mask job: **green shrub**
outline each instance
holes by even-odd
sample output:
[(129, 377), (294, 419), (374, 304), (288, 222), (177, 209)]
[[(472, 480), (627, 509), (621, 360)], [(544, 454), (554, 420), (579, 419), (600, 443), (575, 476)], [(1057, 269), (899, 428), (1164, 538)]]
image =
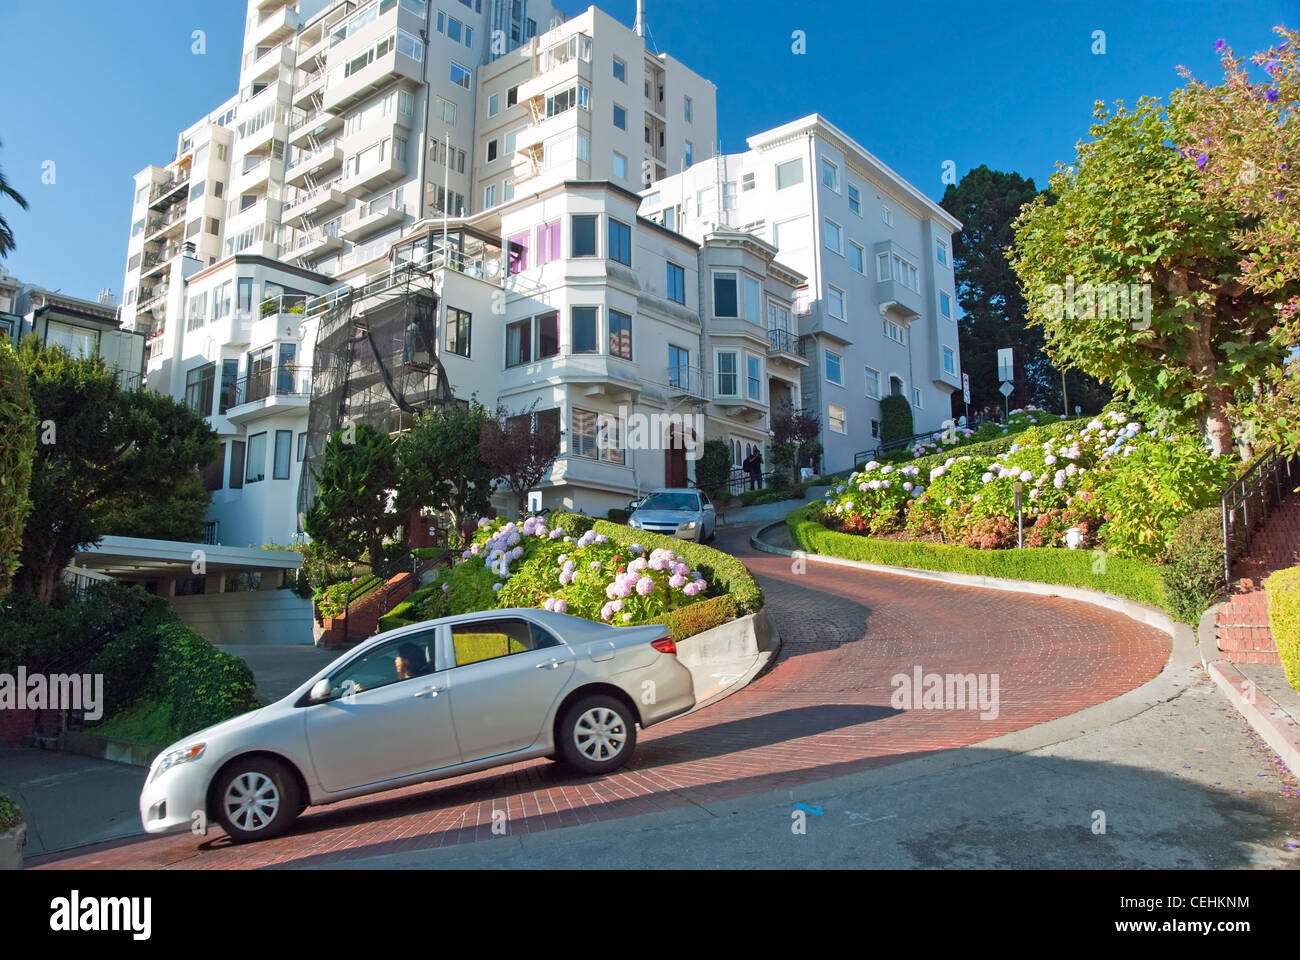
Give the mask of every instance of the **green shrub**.
[(318, 592), (338, 582), (350, 580), (356, 575), (356, 567), (314, 540), (301, 548), (302, 564), (300, 571), (314, 592)]
[(741, 561), (710, 547), (642, 530), (636, 530), (599, 520), (593, 529), (622, 545), (641, 544), (648, 551), (657, 548), (666, 548), (675, 552), (694, 569), (698, 570), (710, 583), (719, 586), (732, 596), (742, 614), (754, 613), (763, 606), (763, 594), (757, 583)]
[(726, 484), (731, 472), (731, 454), (726, 442), (719, 440), (706, 440), (702, 445), (700, 458), (696, 463), (696, 485), (711, 496)]
[(440, 596), (441, 584), (436, 582), (415, 590), (378, 620), (378, 628), (381, 632), (412, 624), (437, 617), (425, 615), (421, 609), (435, 595)]
[(147, 745), (160, 751), (167, 746), (182, 739), (190, 732), (176, 726), (172, 718), (172, 705), (166, 701), (153, 698), (144, 698), (110, 715), (106, 714), (107, 719), (93, 726), (93, 733), (100, 736)]
[(25, 821), (22, 811), (13, 800), (4, 793), (0, 793), (0, 832), (7, 832)]
[(611, 508), (607, 513), (607, 519), (611, 522), (625, 525), (632, 512), (624, 508)]
[(1222, 520), (1221, 507), (1207, 507), (1183, 517), (1170, 537), (1168, 562), (1161, 570), (1171, 612), (1179, 621), (1195, 624), (1203, 613), (1225, 589)]
[(1287, 680), (1294, 689), (1300, 690), (1300, 565), (1275, 572), (1265, 580), (1270, 627)]
[(12, 579), (18, 568), (26, 520), (32, 506), (29, 494), (31, 474), (36, 446), (37, 424), (25, 374), (8, 342), (0, 340), (0, 598), (9, 592)]
[(257, 706), (253, 673), (243, 660), (219, 650), (198, 633), (178, 622), (160, 626), (158, 652), (154, 666), (154, 677), (156, 693), (171, 704), (173, 724), (187, 735), (253, 709)]
[(669, 630), (673, 640), (679, 642), (692, 636), (736, 619), (740, 615), (735, 599), (727, 593), (707, 600), (668, 612), (662, 617), (662, 621)]
[(584, 514), (578, 514), (560, 511), (551, 513), (546, 519), (546, 526), (553, 530), (557, 528), (563, 528), (567, 535), (576, 539), (593, 528), (597, 518), (590, 517)]
[(914, 433), (911, 405), (907, 398), (901, 395), (892, 394), (880, 399), (881, 417), (880, 436), (881, 446), (910, 438)]
[(880, 540), (831, 530), (810, 517), (818, 507), (817, 503), (794, 510), (786, 519), (793, 543), (806, 552), (835, 556), (867, 563), (1075, 586), (1109, 593), (1168, 609), (1168, 600), (1157, 568), (1145, 562), (1110, 556), (1104, 557), (1104, 565), (1089, 551), (1054, 548), (985, 550), (943, 544)]
[(354, 580), (344, 581), (332, 585), (316, 593), (314, 599), (320, 618), (342, 617), (349, 602), (348, 597), (352, 597), (350, 602), (354, 603), (381, 587), (385, 581), (374, 574), (364, 574)]
[(741, 503), (745, 506), (757, 505), (780, 502), (790, 499), (801, 499), (805, 495), (802, 486), (781, 488), (779, 487), (745, 491), (740, 494)]
[(150, 694), (150, 682), (159, 644), (159, 627), (152, 625), (138, 625), (128, 629), (108, 642), (90, 662), (85, 671), (92, 674), (102, 674), (104, 678), (103, 702), (102, 707), (104, 717), (111, 717), (121, 709)]

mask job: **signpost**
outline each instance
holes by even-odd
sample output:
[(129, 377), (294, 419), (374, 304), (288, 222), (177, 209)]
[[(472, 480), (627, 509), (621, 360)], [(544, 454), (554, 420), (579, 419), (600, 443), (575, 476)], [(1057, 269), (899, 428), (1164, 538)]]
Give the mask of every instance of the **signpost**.
[(1003, 395), (1007, 417), (1009, 418), (1009, 397), (1013, 390), (1014, 375), (1013, 352), (1011, 348), (999, 348), (997, 352), (998, 377), (1001, 382), (1000, 391)]
[(963, 392), (963, 398), (965, 406), (966, 419), (966, 423), (969, 423), (970, 382), (968, 373), (963, 372), (962, 376)]
[(1018, 536), (1018, 549), (1023, 549), (1023, 512), (1022, 503), (1023, 483), (1019, 481), (1015, 481), (1013, 489), (1014, 497), (1014, 504), (1017, 514)]

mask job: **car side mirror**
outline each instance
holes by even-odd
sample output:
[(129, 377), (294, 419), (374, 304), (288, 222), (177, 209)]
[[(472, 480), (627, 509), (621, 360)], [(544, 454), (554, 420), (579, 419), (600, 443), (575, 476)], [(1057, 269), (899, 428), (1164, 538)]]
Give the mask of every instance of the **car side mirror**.
[(309, 698), (312, 703), (321, 703), (329, 701), (332, 695), (331, 686), (328, 678), (322, 678), (310, 689)]

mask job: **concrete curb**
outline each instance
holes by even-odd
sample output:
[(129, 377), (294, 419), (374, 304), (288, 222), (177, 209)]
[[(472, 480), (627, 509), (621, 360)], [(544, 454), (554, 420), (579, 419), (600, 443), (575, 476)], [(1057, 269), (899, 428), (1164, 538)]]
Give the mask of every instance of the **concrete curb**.
[(156, 748), (132, 742), (114, 739), (79, 731), (65, 731), (60, 736), (59, 749), (65, 752), (147, 768), (159, 752)]
[(744, 688), (776, 656), (781, 644), (779, 635), (765, 608), (685, 639), (678, 645), (678, 660), (691, 671), (694, 680), (697, 703), (690, 713), (719, 701)]
[(1300, 772), (1300, 725), (1266, 694), (1250, 683), (1230, 661), (1216, 660), (1208, 664), (1208, 672), (1215, 683), (1238, 711), (1245, 717), (1252, 727), (1281, 758), (1291, 772)]

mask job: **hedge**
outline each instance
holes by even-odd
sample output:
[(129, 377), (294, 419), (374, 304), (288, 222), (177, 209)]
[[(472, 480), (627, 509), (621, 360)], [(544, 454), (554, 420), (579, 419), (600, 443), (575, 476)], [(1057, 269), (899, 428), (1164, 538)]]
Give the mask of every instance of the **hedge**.
[(874, 564), (977, 575), (1081, 587), (1105, 592), (1171, 610), (1159, 569), (1145, 562), (1107, 556), (1101, 569), (1094, 573), (1094, 555), (1090, 551), (1041, 548), (986, 550), (943, 544), (881, 540), (830, 530), (808, 516), (818, 505), (810, 504), (787, 515), (787, 526), (793, 542), (804, 551)]
[(7, 832), (25, 821), (22, 811), (13, 800), (4, 793), (0, 793), (0, 833)]
[(13, 575), (17, 572), (26, 520), (32, 505), (29, 492), (36, 447), (37, 423), (25, 375), (7, 340), (0, 342), (0, 597), (8, 593)]
[(414, 591), (384, 615), (378, 619), (378, 630), (382, 632), (420, 622), (419, 620), (411, 619), (408, 615), (436, 590), (441, 588), (436, 584), (429, 584)]
[(604, 521), (597, 521), (592, 528), (621, 545), (641, 544), (647, 551), (663, 547), (675, 552), (694, 569), (703, 574), (713, 587), (721, 587), (732, 596), (741, 615), (753, 614), (763, 607), (764, 600), (762, 591), (742, 562), (735, 558), (704, 545), (642, 530), (638, 530)]
[(1203, 613), (1226, 588), (1225, 578), (1221, 506), (1214, 506), (1195, 511), (1181, 519), (1170, 538), (1168, 564), (1161, 568), (1170, 610), (1177, 620), (1195, 624)]
[(173, 723), (188, 734), (218, 723), (257, 707), (253, 672), (242, 659), (219, 650), (200, 634), (178, 622), (161, 625), (158, 631), (158, 651), (154, 667), (157, 692), (160, 698), (170, 702)]
[(729, 593), (667, 612), (660, 620), (668, 629), (674, 641), (679, 642), (697, 634), (737, 619), (740, 611), (735, 600)]
[(1300, 565), (1275, 572), (1266, 579), (1264, 584), (1266, 593), (1270, 627), (1287, 680), (1294, 689), (1300, 690)]

